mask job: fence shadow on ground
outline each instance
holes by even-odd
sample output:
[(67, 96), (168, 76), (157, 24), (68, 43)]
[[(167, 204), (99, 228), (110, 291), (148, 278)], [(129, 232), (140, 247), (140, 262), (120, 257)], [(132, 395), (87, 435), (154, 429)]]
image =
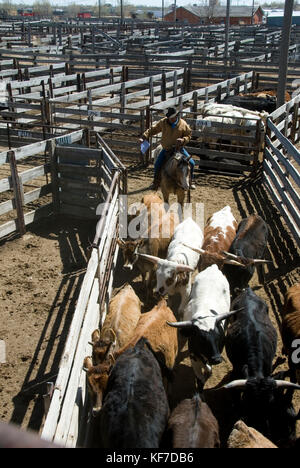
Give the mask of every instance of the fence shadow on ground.
[(274, 262), (265, 267), (265, 282), (264, 287), (269, 299), (276, 319), (279, 326), (281, 322), (281, 311), (285, 293), (291, 285), (300, 280), (300, 261), (299, 250), (293, 237), (285, 223), (284, 219), (272, 202), (268, 192), (263, 183), (262, 175), (259, 171), (256, 177), (247, 179), (236, 185), (233, 191), (237, 207), (243, 219), (251, 214), (256, 213), (262, 217), (268, 224), (269, 228), (269, 237), (267, 250), (265, 258)]
[[(84, 276), (88, 258), (86, 254), (87, 249), (93, 238), (95, 231), (95, 222), (84, 221), (61, 217), (53, 218), (52, 218), (31, 226), (28, 232), (33, 232), (38, 236), (52, 238), (58, 241), (63, 268), (60, 273), (64, 275), (58, 288), (56, 295), (50, 308), (25, 378), (20, 391), (13, 399), (15, 407), (10, 422), (21, 425), (29, 411), (30, 417), (27, 427), (37, 431), (41, 428), (44, 417), (44, 403), (43, 396), (46, 392), (46, 382), (50, 381), (55, 383), (59, 369), (61, 359)], [(37, 369), (36, 362), (40, 363)]]

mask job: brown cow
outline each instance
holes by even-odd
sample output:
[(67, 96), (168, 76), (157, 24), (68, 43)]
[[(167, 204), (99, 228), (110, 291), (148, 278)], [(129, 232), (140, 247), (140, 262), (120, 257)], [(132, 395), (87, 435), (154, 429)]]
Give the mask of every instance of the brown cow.
[[(179, 218), (177, 213), (169, 212), (165, 211), (163, 201), (155, 191), (143, 197), (142, 202), (147, 210), (147, 232), (144, 238), (133, 240), (125, 240), (118, 239), (118, 244), (123, 253), (124, 264), (124, 268), (131, 270), (135, 264), (142, 274), (142, 283), (146, 282), (146, 294), (147, 300), (150, 293), (153, 274), (153, 263), (143, 258), (139, 257), (138, 253), (142, 253), (157, 256), (161, 258), (165, 258), (168, 247), (176, 227), (179, 223)], [(146, 281), (147, 273), (149, 278)]]
[(173, 434), (172, 438), (173, 442), (172, 446), (175, 448), (220, 448), (219, 431), (218, 423), (207, 404), (201, 401), (199, 394), (197, 394), (191, 399), (185, 399), (174, 409), (169, 419), (168, 426)]
[(130, 285), (126, 284), (110, 301), (107, 315), (100, 333), (98, 329), (94, 331), (92, 335), (93, 351), (93, 362), (97, 364), (104, 361), (109, 352), (112, 352), (124, 346), (130, 338), (139, 320), (141, 313), (141, 302)]
[(87, 372), (89, 390), (93, 400), (93, 414), (97, 414), (101, 410), (103, 394), (106, 388), (110, 371), (115, 361), (127, 349), (135, 346), (138, 341), (143, 337), (147, 339), (161, 366), (164, 374), (166, 370), (173, 370), (178, 349), (178, 344), (177, 331), (167, 325), (167, 321), (177, 321), (170, 308), (168, 308), (165, 300), (161, 300), (150, 312), (142, 314), (131, 339), (124, 347), (113, 353), (109, 353), (107, 359), (96, 366), (93, 365), (91, 358), (86, 357), (84, 361), (84, 367)]
[(288, 289), (285, 297), (285, 301), (282, 315), (283, 317), (281, 327), (281, 332), (283, 344), (283, 353), (288, 355), (291, 378), (291, 381), (300, 384), (300, 352), (296, 350), (300, 348), (300, 283), (297, 283)]
[(233, 429), (228, 439), (227, 444), (228, 448), (279, 448), (273, 444), (270, 440), (266, 438), (259, 432), (253, 428), (246, 425), (243, 421), (239, 420), (235, 424)]
[(230, 206), (226, 206), (221, 210), (213, 214), (208, 220), (204, 229), (204, 240), (202, 248), (204, 252), (200, 257), (199, 266), (199, 271), (202, 271), (213, 264), (217, 264), (220, 270), (222, 269), (226, 260), (222, 252), (224, 251), (228, 251), (236, 235), (237, 222), (232, 213)]
[[(260, 97), (273, 96), (277, 97), (277, 90), (275, 89), (271, 90), (262, 90), (254, 92), (248, 93), (247, 92), (246, 96), (255, 96)], [(286, 90), (285, 92), (285, 102), (289, 102), (291, 99), (291, 95)], [(240, 94), (240, 96), (245, 96), (245, 94)]]
[[(160, 358), (160, 362), (170, 370), (174, 367), (178, 349), (178, 344), (177, 329), (167, 326), (167, 321), (177, 321), (171, 309), (167, 305), (165, 300), (161, 299), (157, 305), (151, 311), (142, 314), (130, 340), (124, 347), (114, 354), (115, 359), (127, 349), (134, 346), (139, 340), (142, 337), (146, 338), (149, 342), (153, 351)], [(169, 329), (173, 330), (171, 333)]]

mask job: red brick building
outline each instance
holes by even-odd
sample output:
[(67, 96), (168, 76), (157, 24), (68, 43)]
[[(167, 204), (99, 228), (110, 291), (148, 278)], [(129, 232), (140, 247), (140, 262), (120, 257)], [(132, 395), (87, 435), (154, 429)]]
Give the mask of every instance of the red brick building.
[[(212, 5), (214, 6), (200, 7), (180, 7), (176, 9), (176, 15), (174, 10), (164, 16), (164, 21), (177, 21), (189, 24), (225, 24), (226, 18), (226, 6)], [(252, 6), (231, 6), (230, 11), (230, 25), (241, 25), (262, 24), (264, 13), (261, 7), (255, 7), (253, 11), (253, 23), (252, 20)]]
[(92, 16), (90, 12), (82, 12), (77, 14), (77, 18), (84, 19), (91, 18), (91, 16)]

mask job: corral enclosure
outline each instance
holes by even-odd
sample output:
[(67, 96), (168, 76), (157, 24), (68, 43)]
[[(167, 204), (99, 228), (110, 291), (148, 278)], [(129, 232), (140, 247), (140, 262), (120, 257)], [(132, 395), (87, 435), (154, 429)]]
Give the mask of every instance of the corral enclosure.
[[(5, 150), (0, 155), (0, 189), (1, 277), (3, 338), (7, 344), (7, 362), (0, 367), (1, 397), (3, 401), (2, 419), (39, 430), (43, 437), (68, 446), (90, 445), (91, 426), (84, 373), (82, 369), (83, 356), (91, 354), (90, 334), (104, 318), (109, 299), (114, 290), (130, 279), (141, 300), (145, 302), (144, 286), (135, 272), (131, 279), (123, 273), (121, 260), (113, 235), (118, 229), (119, 195), (128, 193), (128, 202), (139, 201), (146, 194), (152, 178), (151, 152), (158, 142), (154, 139), (144, 161), (140, 155), (137, 141), (142, 132), (170, 106), (177, 106), (193, 129), (193, 140), (188, 149), (198, 164), (192, 202), (204, 204), (205, 219), (226, 205), (230, 205), (238, 221), (256, 211), (269, 223), (270, 233), (267, 258), (274, 260), (266, 274), (265, 284), (260, 286), (256, 274), (250, 284), (267, 303), (279, 336), (283, 298), (288, 287), (299, 280), (299, 119), (299, 98), (295, 98), (274, 113), (262, 129), (258, 128), (237, 143), (217, 141), (213, 150), (202, 141), (203, 129), (200, 109), (204, 103), (220, 101), (226, 96), (276, 86), (279, 32), (250, 27), (248, 33), (255, 39), (247, 38), (247, 28), (237, 28), (232, 35), (231, 51), (238, 40), (241, 44), (239, 51), (225, 61), (221, 27), (191, 28), (169, 25), (168, 36), (156, 25), (145, 25), (144, 31), (134, 24), (115, 30), (112, 25), (66, 25), (66, 29), (40, 23), (35, 26), (24, 25), (21, 41), (12, 40), (11, 49), (1, 49), (1, 75), (6, 81), (5, 109), (1, 111), (1, 141)], [(174, 389), (170, 396), (171, 409), (184, 398), (192, 396), (196, 390), (187, 352), (183, 349), (176, 369)], [(220, 424), (223, 445), (232, 421), (224, 409), (229, 405), (225, 399), (214, 400), (208, 390), (206, 397)], [(299, 73), (299, 64), (294, 60), (299, 42), (296, 28), (293, 32), (290, 54), (288, 89), (293, 92), (292, 82)], [(225, 363), (215, 368), (206, 388), (212, 388), (229, 378), (231, 366), (227, 358)], [(108, 210), (96, 227), (95, 208), (105, 200)], [(35, 47), (31, 42), (33, 34), (49, 45)], [(221, 123), (210, 133), (224, 135), (224, 127)], [(6, 240), (16, 231), (22, 234), (27, 233), (18, 240)], [(243, 139), (248, 143), (248, 151), (241, 151)], [(143, 311), (149, 311), (153, 303), (144, 303)], [(299, 410), (299, 396), (295, 395), (295, 407)], [(277, 356), (281, 356), (281, 343), (279, 338)], [(14, 382), (11, 391), (5, 382)]]

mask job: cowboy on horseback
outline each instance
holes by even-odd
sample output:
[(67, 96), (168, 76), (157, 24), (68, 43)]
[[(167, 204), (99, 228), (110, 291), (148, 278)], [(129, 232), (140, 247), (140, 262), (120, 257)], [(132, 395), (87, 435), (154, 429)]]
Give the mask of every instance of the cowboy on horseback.
[[(157, 190), (160, 184), (161, 174), (161, 169), (165, 161), (166, 153), (169, 150), (173, 147), (178, 147), (180, 152), (189, 159), (189, 163), (191, 168), (191, 177), (193, 180), (193, 171), (195, 164), (194, 160), (190, 158), (188, 153), (183, 146), (190, 142), (192, 131), (188, 124), (183, 119), (178, 117), (178, 112), (175, 107), (170, 107), (167, 112), (165, 117), (157, 122), (143, 133), (143, 139), (140, 139), (140, 142), (147, 140), (151, 137), (161, 132), (162, 133), (161, 140), (162, 151), (160, 152), (154, 165), (154, 179), (151, 188)], [(191, 184), (190, 189), (195, 189), (195, 185)]]

